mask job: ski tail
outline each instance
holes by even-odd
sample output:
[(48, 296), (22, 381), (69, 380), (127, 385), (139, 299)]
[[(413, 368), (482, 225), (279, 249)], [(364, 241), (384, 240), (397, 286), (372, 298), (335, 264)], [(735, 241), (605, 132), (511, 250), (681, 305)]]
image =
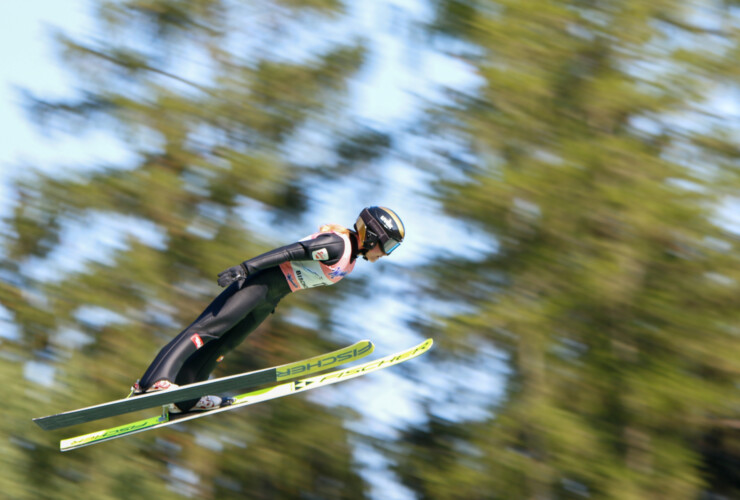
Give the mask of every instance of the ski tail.
[(432, 338), (425, 341), (409, 349), (395, 353), (380, 359), (352, 367), (337, 370), (311, 377), (283, 383), (272, 387), (252, 391), (236, 396), (231, 405), (204, 412), (199, 412), (171, 415), (165, 411), (162, 416), (147, 419), (63, 440), (60, 443), (60, 451), (67, 451), (134, 434), (230, 410), (326, 386), (368, 374), (378, 370), (387, 368), (420, 356), (429, 350), (433, 343)]

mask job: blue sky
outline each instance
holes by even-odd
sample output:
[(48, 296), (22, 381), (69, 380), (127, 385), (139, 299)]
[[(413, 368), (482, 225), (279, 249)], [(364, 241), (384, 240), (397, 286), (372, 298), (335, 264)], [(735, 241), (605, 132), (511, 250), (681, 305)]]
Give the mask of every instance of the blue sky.
[[(51, 0), (29, 0), (24, 2), (6, 2), (0, 14), (0, 122), (0, 217), (7, 214), (12, 202), (7, 185), (10, 178), (29, 164), (52, 166), (57, 158), (71, 159), (73, 155), (82, 156), (84, 149), (63, 141), (52, 141), (38, 133), (28, 121), (21, 106), (20, 97), (21, 89), (54, 95), (64, 95), (69, 89), (69, 84), (60, 68), (55, 62), (50, 47), (50, 30), (53, 26), (81, 30), (86, 29), (81, 0), (58, 2)], [(12, 325), (4, 322), (10, 319), (9, 313), (0, 307), (0, 323), (3, 327), (0, 337), (11, 337), (15, 334)]]
[(23, 159), (42, 157), (50, 158), (38, 146), (39, 136), (32, 128), (23, 113), (19, 98), (19, 89), (24, 88), (37, 92), (48, 92), (58, 95), (63, 94), (68, 87), (68, 80), (55, 62), (49, 41), (50, 37), (49, 29), (54, 26), (75, 30), (84, 30), (85, 18), (81, 9), (82, 2), (75, 0), (60, 2), (48, 0), (30, 0), (23, 2), (12, 2), (12, 7), (8, 8), (8, 1), (0, 18), (0, 31), (2, 38), (0, 45), (0, 101), (3, 111), (0, 115), (0, 128), (2, 135), (0, 146), (0, 161), (3, 167), (3, 173), (7, 174), (8, 164)]
[(22, 90), (28, 91), (36, 95), (47, 97), (61, 97), (72, 95), (73, 82), (68, 74), (63, 71), (53, 51), (52, 32), (58, 29), (73, 33), (89, 33), (90, 21), (85, 11), (86, 2), (82, 0), (28, 0), (23, 2), (6, 2), (0, 18), (0, 93), (0, 214), (5, 214), (9, 206), (8, 202), (7, 179), (29, 166), (49, 170), (57, 170), (62, 166), (71, 166), (95, 160), (110, 159), (122, 154), (120, 146), (102, 133), (89, 133), (77, 138), (57, 133), (43, 135), (31, 124), (22, 107)]

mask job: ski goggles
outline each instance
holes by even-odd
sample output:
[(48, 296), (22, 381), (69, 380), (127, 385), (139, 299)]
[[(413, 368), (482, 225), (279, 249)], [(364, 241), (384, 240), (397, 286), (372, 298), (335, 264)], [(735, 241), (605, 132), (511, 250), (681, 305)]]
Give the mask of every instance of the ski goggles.
[(375, 232), (368, 229), (367, 228), (366, 233), (371, 236), (367, 239), (371, 242), (370, 248), (372, 248), (379, 244), (386, 255), (390, 255), (401, 243), (401, 242), (387, 236), (383, 234), (379, 235), (375, 234)]
[(400, 244), (402, 242), (399, 242), (391, 238), (389, 238), (386, 242), (382, 244), (383, 246), (383, 251), (384, 251), (386, 255), (390, 255)]

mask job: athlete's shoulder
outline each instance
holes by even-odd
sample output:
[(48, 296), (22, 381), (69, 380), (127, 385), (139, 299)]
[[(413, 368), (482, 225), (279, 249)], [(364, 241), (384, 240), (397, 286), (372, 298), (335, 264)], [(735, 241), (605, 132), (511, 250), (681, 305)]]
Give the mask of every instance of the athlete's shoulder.
[(304, 245), (312, 260), (323, 261), (321, 262), (333, 261), (341, 258), (345, 250), (345, 239), (337, 233), (331, 232), (324, 232), (318, 234), (313, 238), (302, 242)]

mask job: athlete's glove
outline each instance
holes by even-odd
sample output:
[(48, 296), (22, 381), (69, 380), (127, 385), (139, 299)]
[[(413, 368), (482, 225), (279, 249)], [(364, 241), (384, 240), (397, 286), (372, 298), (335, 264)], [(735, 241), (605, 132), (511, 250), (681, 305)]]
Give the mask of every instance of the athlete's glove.
[(244, 263), (231, 267), (223, 271), (218, 274), (218, 285), (222, 287), (226, 287), (235, 281), (240, 280), (246, 279), (249, 273)]

